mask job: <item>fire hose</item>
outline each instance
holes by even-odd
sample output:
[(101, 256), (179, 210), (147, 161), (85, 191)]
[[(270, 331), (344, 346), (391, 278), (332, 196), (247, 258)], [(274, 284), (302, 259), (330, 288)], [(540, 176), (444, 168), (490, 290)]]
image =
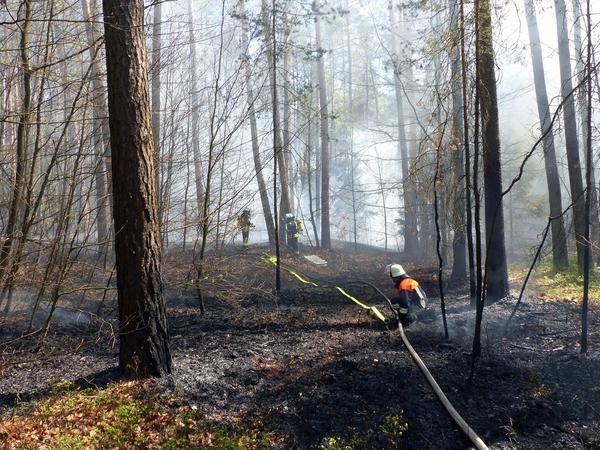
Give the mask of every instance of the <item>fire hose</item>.
[[(402, 324), (398, 320), (398, 331), (404, 345), (440, 401), (448, 413), (464, 433), (475, 446), (479, 450), (490, 450), (484, 442), (462, 417), (453, 406), (423, 361), (412, 346), (406, 335)], [(280, 267), (294, 277), (303, 283), (311, 285), (315, 287), (331, 287), (335, 289), (344, 296), (371, 313), (378, 319), (387, 324), (387, 320), (375, 306), (370, 306), (360, 301), (340, 287), (332, 285), (320, 286), (310, 279), (315, 279), (321, 282), (325, 282), (309, 276), (289, 266), (280, 263)], [(352, 280), (351, 284), (364, 284), (369, 286), (385, 299), (397, 320), (397, 314), (389, 298), (375, 286), (368, 282), (360, 280)], [(265, 254), (260, 259), (270, 264), (276, 265), (277, 261), (276, 257)]]

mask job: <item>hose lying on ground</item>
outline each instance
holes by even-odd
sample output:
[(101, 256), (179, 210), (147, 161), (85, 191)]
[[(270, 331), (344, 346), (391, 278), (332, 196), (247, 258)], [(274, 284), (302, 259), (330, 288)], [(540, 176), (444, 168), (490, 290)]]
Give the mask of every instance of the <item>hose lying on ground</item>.
[[(478, 450), (490, 450), (484, 442), (462, 417), (453, 406), (444, 393), (432, 375), (427, 367), (412, 346), (406, 335), (402, 324), (398, 320), (398, 330), (404, 345), (432, 388), (440, 401), (448, 413)], [(310, 276), (290, 267), (285, 267), (284, 269), (304, 283), (319, 286), (309, 279), (313, 278), (318, 281), (328, 283), (324, 280), (320, 280)], [(349, 280), (352, 284), (356, 283), (368, 285), (384, 298), (394, 313), (395, 314), (392, 304), (388, 297), (375, 286), (368, 282), (360, 280)], [(361, 306), (371, 309), (376, 307), (368, 307), (357, 300), (348, 294), (340, 287), (331, 285), (321, 287), (332, 287), (336, 289), (346, 296), (350, 298)], [(263, 255), (263, 260), (270, 263), (276, 262), (270, 255)]]
[(404, 345), (436, 394), (438, 398), (453, 419), (478, 450), (490, 450), (484, 442), (455, 409), (446, 396), (430, 372), (425, 364), (411, 345), (404, 331), (402, 324), (398, 321), (398, 329)]

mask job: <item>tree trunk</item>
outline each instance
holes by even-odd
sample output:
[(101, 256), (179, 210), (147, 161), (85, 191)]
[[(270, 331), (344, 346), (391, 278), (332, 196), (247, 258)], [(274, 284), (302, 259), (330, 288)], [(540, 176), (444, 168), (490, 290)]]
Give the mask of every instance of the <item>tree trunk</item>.
[[(577, 75), (577, 82), (580, 86), (577, 98), (577, 107), (579, 115), (579, 121), (580, 137), (582, 145), (586, 145), (587, 140), (588, 114), (586, 102), (587, 94), (587, 90), (591, 88), (591, 83), (584, 83), (584, 73), (585, 69), (584, 52), (582, 44), (581, 29), (581, 21), (580, 19), (583, 15), (581, 9), (580, 0), (573, 0), (573, 10), (575, 19), (574, 30), (574, 46), (576, 55), (576, 66), (575, 71)], [(592, 158), (591, 162), (592, 166), (590, 172), (591, 182), (589, 219), (590, 223), (591, 251), (600, 258), (600, 253), (596, 250), (600, 241), (600, 228), (599, 217), (598, 196), (595, 173), (594, 161)], [(585, 168), (587, 172), (587, 164)]]
[(584, 223), (585, 243), (583, 273), (584, 278), (582, 308), (582, 328), (580, 344), (581, 346), (581, 353), (587, 353), (588, 349), (588, 322), (589, 292), (591, 259), (590, 218), (590, 213), (593, 191), (596, 187), (592, 185), (593, 160), (592, 137), (592, 55), (593, 47), (592, 43), (591, 0), (587, 0), (586, 16), (587, 28), (588, 32), (587, 39), (587, 59), (585, 67), (585, 74), (588, 78), (587, 83), (586, 97), (584, 102), (586, 123), (581, 123), (586, 130), (585, 136), (586, 160), (586, 188), (585, 211), (585, 225)]
[(287, 21), (287, 16), (284, 11), (283, 17), (284, 27), (283, 54), (283, 126), (282, 130), (283, 134), (283, 150), (286, 163), (288, 183), (290, 190), (290, 210), (294, 212), (294, 185), (292, 181), (292, 150), (291, 146), (292, 138), (290, 127), (291, 127), (290, 98), (290, 92), (292, 88), (290, 82), (289, 71), (289, 52), (287, 47), (290, 30)]
[(555, 0), (555, 8), (560, 68), (561, 88), (561, 93), (563, 100), (563, 110), (564, 128), (569, 176), (571, 199), (574, 205), (573, 210), (573, 215), (577, 253), (578, 265), (579, 270), (582, 270), (584, 253), (585, 203), (583, 196), (583, 187), (577, 130), (577, 123), (573, 90), (567, 20), (566, 19), (566, 6), (564, 0)]
[(415, 256), (418, 251), (418, 235), (417, 230), (416, 215), (414, 211), (415, 202), (413, 197), (414, 187), (409, 179), (409, 162), (406, 129), (404, 122), (403, 96), (400, 61), (399, 60), (400, 54), (394, 30), (396, 25), (394, 18), (393, 6), (390, 2), (389, 8), (391, 31), (391, 42), (393, 61), (395, 97), (396, 101), (397, 122), (398, 134), (398, 149), (400, 154), (401, 164), (403, 194), (404, 212), (404, 226), (403, 230), (404, 244), (404, 252), (408, 257)]
[(204, 219), (202, 215), (204, 198), (204, 179), (202, 167), (199, 136), (199, 130), (200, 114), (199, 110), (201, 102), (197, 78), (197, 66), (196, 49), (194, 37), (194, 22), (192, 1), (189, 0), (188, 4), (189, 12), (189, 37), (190, 59), (191, 100), (191, 120), (192, 124), (191, 129), (192, 151), (194, 163), (194, 183), (196, 190), (196, 206), (198, 213), (198, 219), (201, 223)]
[(548, 190), (550, 214), (551, 217), (557, 217), (552, 223), (552, 246), (554, 270), (559, 271), (567, 269), (568, 265), (568, 256), (566, 235), (563, 218), (559, 217), (562, 212), (562, 202), (560, 182), (556, 158), (549, 105), (544, 72), (544, 66), (535, 9), (533, 0), (525, 0), (525, 4), (532, 62), (538, 112), (542, 134), (545, 134), (542, 142), (544, 151), (544, 160)]
[(8, 221), (5, 232), (6, 238), (0, 250), (0, 282), (3, 278), (10, 259), (14, 241), (19, 238), (15, 236), (22, 208), (23, 193), (26, 182), (25, 175), (27, 160), (27, 143), (32, 114), (31, 75), (31, 70), (29, 56), (30, 37), (29, 30), (33, 15), (33, 0), (24, 0), (25, 9), (20, 36), (20, 50), (23, 96), (19, 121), (17, 129), (16, 158), (16, 164), (14, 184), (10, 206)]
[(467, 267), (466, 254), (465, 219), (466, 210), (465, 199), (465, 191), (463, 181), (465, 175), (463, 154), (465, 143), (463, 116), (463, 100), (462, 85), (460, 29), (458, 5), (452, 8), (452, 32), (455, 37), (453, 41), (451, 71), (452, 99), (452, 151), (451, 158), (453, 166), (454, 181), (453, 222), (454, 237), (452, 246), (453, 260), (451, 280), (456, 281), (463, 281), (467, 279), (466, 265)]
[(471, 169), (470, 140), (469, 129), (467, 92), (468, 88), (468, 71), (466, 53), (465, 30), (464, 0), (460, 0), (460, 30), (462, 94), (463, 112), (463, 123), (464, 131), (463, 135), (464, 143), (464, 152), (465, 156), (464, 160), (465, 186), (466, 220), (466, 229), (468, 256), (470, 295), (470, 304), (474, 305), (476, 298), (476, 286), (475, 261), (473, 235), (473, 219), (471, 185)]
[[(279, 173), (281, 202), (281, 207), (278, 215), (279, 217), (278, 231), (280, 240), (285, 241), (285, 215), (292, 212), (288, 176), (288, 171), (283, 150), (283, 140), (281, 134), (281, 122), (278, 102), (273, 102), (273, 116), (274, 138), (274, 144), (276, 148), (274, 152), (277, 158), (277, 164)], [(271, 67), (270, 73), (271, 95), (277, 97), (276, 75), (272, 63), (276, 57), (276, 50), (270, 37), (272, 37), (272, 30), (269, 19), (269, 9), (266, 0), (262, 0), (262, 15), (264, 35), (267, 45), (267, 55)]]
[(119, 363), (126, 374), (136, 377), (160, 376), (171, 372), (171, 359), (167, 329), (167, 323), (160, 269), (160, 240), (158, 224), (153, 142), (148, 94), (147, 61), (144, 32), (144, 5), (142, 0), (104, 0), (105, 39), (107, 67), (109, 120), (111, 136), (113, 181), (115, 237), (120, 338)]
[[(348, 65), (347, 69), (348, 91), (348, 111), (350, 131), (349, 141), (350, 169), (350, 178), (352, 202), (352, 216), (353, 228), (352, 235), (353, 237), (354, 251), (357, 252), (357, 212), (355, 182), (354, 137), (354, 109), (353, 90), (352, 67), (352, 50), (350, 38), (350, 28), (349, 15), (346, 15), (346, 46)], [(345, 7), (349, 10), (348, 0), (346, 0)]]
[(330, 160), (329, 149), (329, 132), (327, 96), (326, 90), (322, 43), (321, 34), (319, 3), (315, 2), (313, 5), (313, 12), (315, 16), (315, 33), (316, 39), (317, 63), (319, 94), (320, 127), (321, 149), (321, 247), (326, 250), (331, 249), (330, 225), (330, 211), (329, 188), (330, 182), (329, 171)]
[(255, 171), (264, 217), (269, 239), (269, 243), (273, 245), (275, 242), (275, 230), (266, 184), (264, 179), (263, 170), (264, 167), (260, 159), (259, 139), (258, 135), (256, 115), (254, 104), (256, 100), (253, 90), (249, 56), (248, 51), (249, 42), (248, 41), (248, 28), (246, 24), (247, 18), (244, 17), (244, 0), (240, 0), (240, 12), (243, 20), (242, 49), (244, 53), (245, 63), (244, 63), (246, 82), (246, 92), (249, 111), (248, 111), (251, 133), (251, 141)]
[(90, 57), (93, 62), (91, 75), (94, 92), (93, 101), (93, 116), (96, 129), (93, 136), (95, 153), (97, 160), (95, 167), (96, 201), (97, 215), (97, 240), (100, 257), (105, 257), (107, 250), (107, 245), (109, 237), (108, 210), (106, 202), (107, 189), (106, 182), (106, 162), (105, 157), (108, 152), (110, 133), (108, 127), (108, 122), (105, 118), (106, 112), (106, 100), (105, 87), (102, 82), (101, 75), (98, 65), (94, 60), (97, 56), (95, 40), (99, 34), (91, 18), (91, 12), (88, 0), (82, 0), (81, 4), (84, 19), (86, 23), (86, 34)]
[(505, 245), (502, 188), (500, 144), (497, 97), (492, 32), (490, 0), (480, 0), (480, 53), (477, 62), (477, 69), (480, 75), (481, 91), (481, 106), (483, 149), (484, 191), (485, 203), (486, 255), (487, 301), (493, 302), (503, 298), (509, 293), (508, 277)]
[(311, 223), (315, 239), (315, 243), (317, 247), (320, 247), (320, 242), (318, 233), (318, 229), (315, 217), (315, 212), (313, 207), (312, 184), (312, 179), (311, 175), (312, 171), (312, 153), (311, 149), (312, 141), (311, 131), (312, 127), (310, 125), (306, 127), (307, 131), (306, 151), (307, 157), (307, 182), (308, 188), (309, 210)]

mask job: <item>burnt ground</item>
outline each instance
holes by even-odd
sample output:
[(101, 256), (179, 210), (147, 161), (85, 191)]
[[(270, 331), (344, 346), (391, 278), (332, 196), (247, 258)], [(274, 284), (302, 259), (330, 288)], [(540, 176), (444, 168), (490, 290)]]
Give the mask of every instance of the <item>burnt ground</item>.
[[(337, 437), (353, 443), (354, 448), (470, 449), (469, 442), (449, 418), (402, 344), (391, 322), (387, 327), (330, 288), (307, 287), (285, 273), (280, 298), (259, 292), (272, 278), (271, 268), (257, 261), (259, 249), (234, 258), (252, 269), (230, 274), (238, 285), (247, 285), (250, 295), (236, 295), (237, 301), (227, 301), (226, 291), (207, 300), (208, 314), (200, 316), (196, 298), (191, 291), (169, 284), (167, 298), (174, 367), (173, 376), (157, 382), (165, 393), (176, 394), (182, 403), (195, 404), (208, 420), (232, 420), (259, 416), (267, 428), (279, 435), (285, 448), (318, 448), (326, 437)], [(411, 342), (458, 411), (493, 449), (600, 449), (600, 341), (598, 309), (591, 310), (590, 354), (579, 355), (579, 307), (571, 302), (545, 302), (528, 296), (514, 320), (509, 338), (501, 340), (502, 327), (516, 300), (511, 297), (486, 308), (482, 335), (483, 351), (472, 383), (468, 382), (474, 313), (468, 308), (464, 287), (453, 287), (446, 295), (450, 341), (444, 339), (433, 269), (413, 268), (409, 271), (424, 285), (431, 298), (430, 311), (406, 332)], [(89, 323), (61, 323), (52, 328), (41, 351), (36, 351), (37, 338), (17, 338), (18, 318), (1, 329), (0, 413), (7, 415), (26, 410), (32, 400), (44, 396), (52, 384), (64, 378), (98, 386), (117, 379), (118, 344), (112, 332), (115, 304), (109, 302), (105, 308), (106, 318), (91, 317)], [(368, 280), (390, 294), (391, 284), (381, 270), (393, 257), (333, 253), (325, 255), (330, 263), (328, 269), (315, 268), (299, 258), (292, 261), (300, 270), (349, 288), (352, 294), (389, 314), (383, 302), (369, 287), (350, 284), (357, 278)], [(395, 448), (382, 429), (386, 417), (403, 416), (410, 426)]]

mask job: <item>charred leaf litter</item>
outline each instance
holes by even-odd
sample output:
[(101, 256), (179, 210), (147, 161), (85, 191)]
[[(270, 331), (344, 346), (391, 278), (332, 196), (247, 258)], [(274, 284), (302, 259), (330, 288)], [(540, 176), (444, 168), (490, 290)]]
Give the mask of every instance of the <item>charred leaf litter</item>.
[[(193, 404), (209, 419), (231, 421), (260, 416), (267, 429), (281, 436), (284, 448), (319, 448), (326, 437), (340, 437), (362, 448), (393, 448), (382, 428), (386, 418), (402, 412), (410, 426), (399, 442), (401, 449), (466, 449), (472, 447), (437, 400), (390, 325), (389, 329), (331, 289), (303, 286), (283, 274), (283, 289), (279, 298), (252, 293), (234, 304), (209, 297), (206, 316), (199, 316), (197, 300), (191, 290), (166, 287), (174, 368), (173, 375), (155, 382), (164, 396), (175, 396), (180, 404)], [(598, 310), (591, 310), (591, 351), (586, 357), (579, 354), (579, 306), (572, 302), (545, 302), (533, 296), (527, 297), (514, 318), (508, 339), (500, 339), (505, 321), (517, 299), (510, 297), (485, 308), (482, 336), (483, 350), (472, 385), (468, 381), (474, 312), (468, 307), (467, 286), (450, 286), (446, 296), (450, 341), (444, 341), (434, 268), (411, 271), (431, 296), (431, 310), (407, 331), (409, 339), (458, 411), (493, 449), (600, 449), (600, 349), (598, 343)], [(99, 320), (90, 315), (89, 322), (58, 321), (50, 330), (44, 349), (37, 351), (35, 338), (14, 339), (20, 335), (26, 317), (17, 316), (2, 329), (1, 340), (0, 411), (7, 416), (31, 400), (45, 396), (53, 383), (64, 378), (83, 384), (102, 385), (118, 379), (118, 349), (109, 325), (115, 326), (114, 307), (107, 306), (108, 315)], [(390, 257), (372, 254), (366, 262), (340, 252), (322, 255), (330, 266), (313, 273), (342, 285), (356, 278), (369, 281), (391, 295), (390, 281), (380, 271)], [(367, 286), (352, 286), (352, 294), (388, 313), (382, 300)], [(271, 278), (273, 270), (266, 268), (242, 279), (246, 283)], [(313, 269), (299, 258), (296, 262), (305, 272)], [(249, 252), (243, 258), (257, 258)], [(65, 318), (70, 310), (65, 304)]]

